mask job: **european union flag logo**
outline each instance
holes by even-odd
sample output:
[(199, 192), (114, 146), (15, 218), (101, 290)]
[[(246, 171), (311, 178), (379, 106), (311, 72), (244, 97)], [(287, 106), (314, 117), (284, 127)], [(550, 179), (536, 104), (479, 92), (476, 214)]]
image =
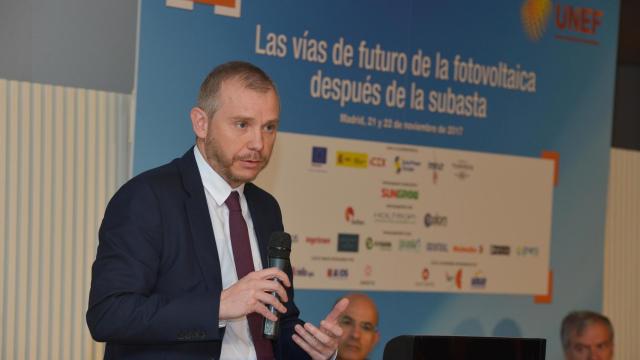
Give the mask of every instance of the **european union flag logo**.
[(327, 162), (327, 148), (325, 147), (320, 147), (314, 146), (312, 149), (312, 164), (326, 164)]

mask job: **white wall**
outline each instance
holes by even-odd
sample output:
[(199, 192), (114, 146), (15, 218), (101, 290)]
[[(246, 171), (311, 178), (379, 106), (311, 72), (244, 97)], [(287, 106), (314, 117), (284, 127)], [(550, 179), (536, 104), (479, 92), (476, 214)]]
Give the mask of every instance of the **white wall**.
[(97, 231), (107, 201), (128, 176), (130, 148), (129, 140), (131, 95), (0, 79), (0, 207), (0, 355), (0, 359), (83, 359), (100, 358), (103, 346), (92, 342), (85, 320), (92, 262), (97, 244)]
[(615, 327), (615, 351), (617, 360), (631, 360), (640, 359), (640, 344), (637, 339), (640, 332), (640, 282), (638, 276), (640, 272), (640, 211), (640, 151), (617, 149), (613, 148), (611, 152), (611, 156), (605, 241), (604, 286), (603, 312), (609, 317)]

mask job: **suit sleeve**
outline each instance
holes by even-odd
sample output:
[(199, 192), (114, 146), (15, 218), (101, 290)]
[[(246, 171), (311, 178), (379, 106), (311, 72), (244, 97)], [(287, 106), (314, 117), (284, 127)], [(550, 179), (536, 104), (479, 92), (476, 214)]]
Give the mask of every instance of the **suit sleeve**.
[(158, 293), (154, 291), (161, 265), (163, 249), (163, 222), (172, 220), (162, 218), (159, 201), (148, 184), (139, 179), (134, 179), (120, 189), (108, 205), (99, 233), (99, 244), (95, 261), (92, 268), (92, 280), (87, 315), (87, 323), (93, 337), (97, 341), (140, 344), (222, 340), (223, 330), (218, 328), (219, 293), (184, 293), (173, 296)]

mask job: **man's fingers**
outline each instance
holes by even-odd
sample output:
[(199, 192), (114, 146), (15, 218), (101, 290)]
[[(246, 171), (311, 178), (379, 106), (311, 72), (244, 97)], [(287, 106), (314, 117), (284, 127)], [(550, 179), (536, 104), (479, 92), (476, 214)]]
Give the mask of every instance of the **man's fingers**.
[(254, 312), (260, 314), (266, 318), (273, 321), (277, 321), (278, 317), (274, 314), (273, 314), (268, 310), (266, 306), (260, 303), (257, 303), (254, 307)]
[(319, 329), (312, 324), (310, 323), (304, 323), (304, 328), (316, 339), (320, 342), (325, 345), (329, 343), (332, 339), (325, 333), (324, 333)]
[(276, 278), (280, 280), (285, 286), (290, 287), (291, 285), (290, 281), (286, 273), (276, 267), (272, 267), (255, 272), (257, 276), (262, 279), (272, 279)]
[(324, 332), (339, 338), (342, 336), (343, 332), (342, 328), (339, 326), (337, 322), (329, 322), (323, 319), (320, 323), (320, 330)]
[(331, 322), (335, 322), (338, 318), (346, 309), (349, 303), (349, 299), (347, 298), (342, 298), (333, 308), (330, 313), (329, 313), (325, 319), (327, 321)]
[(286, 291), (277, 281), (269, 280), (257, 280), (257, 287), (259, 291), (266, 292), (270, 292), (268, 293), (276, 292), (280, 298), (284, 302), (288, 302), (288, 297)]
[(310, 346), (303, 338), (296, 334), (292, 334), (292, 338), (297, 345), (299, 346), (306, 352), (314, 359), (320, 359), (324, 358), (321, 354)]
[(263, 292), (259, 292), (256, 296), (259, 302), (263, 304), (268, 304), (272, 305), (281, 313), (286, 313), (287, 309), (276, 297), (269, 293)]
[(230, 319), (244, 316), (250, 313), (258, 313), (271, 320), (277, 320), (277, 317), (268, 310), (266, 306), (271, 305), (280, 313), (286, 313), (287, 309), (282, 303), (288, 302), (287, 292), (283, 286), (289, 286), (290, 284), (288, 277), (284, 272), (276, 268), (270, 268), (262, 270), (251, 272), (234, 284), (228, 288), (223, 290), (220, 296), (220, 302), (219, 313), (220, 319)]
[(305, 324), (305, 327), (299, 326), (301, 325), (296, 325), (295, 328), (296, 331), (299, 336), (315, 349), (318, 351), (325, 346), (312, 333), (311, 334), (307, 328), (307, 324)]
[(323, 343), (310, 332), (308, 330), (307, 326), (312, 324), (307, 324), (303, 327), (297, 324), (295, 327), (296, 334), (314, 351), (312, 352), (307, 351), (312, 357), (317, 358), (326, 359), (333, 352), (332, 348)]

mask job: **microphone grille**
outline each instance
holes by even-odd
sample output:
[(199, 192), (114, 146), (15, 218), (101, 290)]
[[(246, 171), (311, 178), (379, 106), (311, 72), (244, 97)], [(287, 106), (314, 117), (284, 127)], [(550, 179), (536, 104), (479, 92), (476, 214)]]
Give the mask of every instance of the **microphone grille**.
[(276, 255), (281, 255), (286, 254), (287, 256), (291, 249), (291, 244), (292, 242), (291, 237), (288, 233), (284, 232), (273, 232), (270, 237), (269, 246), (269, 252), (270, 256)]

